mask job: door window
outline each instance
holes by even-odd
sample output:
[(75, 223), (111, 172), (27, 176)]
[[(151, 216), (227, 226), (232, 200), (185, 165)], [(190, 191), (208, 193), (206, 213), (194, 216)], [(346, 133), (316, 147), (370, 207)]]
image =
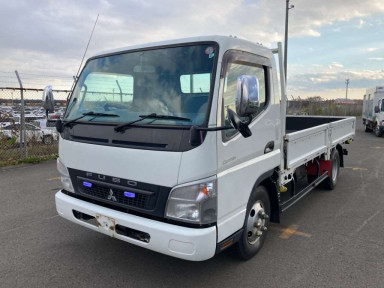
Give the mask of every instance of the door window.
[[(225, 125), (229, 127), (230, 123), (227, 114), (227, 109), (229, 108), (236, 112), (236, 107), (235, 102), (236, 98), (237, 82), (238, 76), (243, 75), (249, 75), (254, 76), (258, 79), (259, 85), (259, 99), (260, 107), (257, 112), (253, 115), (253, 119), (254, 118), (263, 111), (266, 106), (267, 100), (267, 89), (266, 91), (267, 84), (266, 73), (267, 69), (263, 66), (250, 63), (242, 62), (236, 62), (228, 63), (224, 81), (223, 104), (224, 110), (223, 112)], [(224, 139), (227, 140), (231, 138), (239, 132), (235, 129), (231, 129), (229, 130), (224, 130)]]

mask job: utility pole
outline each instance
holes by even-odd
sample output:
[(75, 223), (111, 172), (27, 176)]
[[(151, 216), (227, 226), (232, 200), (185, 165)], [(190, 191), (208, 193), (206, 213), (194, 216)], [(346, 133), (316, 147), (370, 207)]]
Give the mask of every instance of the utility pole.
[(284, 65), (285, 83), (287, 80), (287, 61), (288, 35), (288, 20), (289, 10), (294, 8), (294, 5), (291, 5), (289, 4), (290, 0), (286, 0), (286, 11), (285, 28), (285, 36), (284, 53)]
[(348, 87), (350, 79), (346, 79), (345, 81), (346, 87), (346, 99), (348, 99)]

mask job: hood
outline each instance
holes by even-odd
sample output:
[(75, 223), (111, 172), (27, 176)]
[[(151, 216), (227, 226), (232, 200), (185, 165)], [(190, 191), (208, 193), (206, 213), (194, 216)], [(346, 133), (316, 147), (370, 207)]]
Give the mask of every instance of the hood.
[(172, 187), (176, 185), (178, 181), (178, 176), (182, 152), (177, 152), (157, 151), (134, 149), (88, 144), (65, 140), (60, 137), (59, 150), (60, 159), (66, 167), (89, 172), (141, 182), (154, 184), (168, 187)]

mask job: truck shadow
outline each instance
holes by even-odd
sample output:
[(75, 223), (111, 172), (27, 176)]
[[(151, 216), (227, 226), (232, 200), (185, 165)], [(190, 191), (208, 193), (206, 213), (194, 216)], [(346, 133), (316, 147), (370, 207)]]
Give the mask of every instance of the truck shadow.
[[(266, 241), (264, 249), (251, 260), (244, 262), (235, 258), (230, 248), (210, 259), (202, 262), (192, 262), (179, 259), (158, 253), (114, 239), (104, 236), (92, 231), (75, 233), (70, 242), (60, 249), (68, 250), (67, 253), (62, 251), (65, 256), (65, 262), (76, 263), (84, 263), (87, 275), (98, 275), (90, 281), (93, 282), (98, 286), (102, 284), (109, 285), (107, 279), (111, 279), (111, 274), (117, 283), (136, 283), (130, 287), (189, 287), (210, 286), (215, 287), (220, 286), (219, 283), (224, 286), (228, 285), (228, 281), (233, 282), (232, 288), (236, 282), (232, 277), (233, 273), (239, 274), (243, 272), (244, 267), (250, 268), (259, 265), (265, 264), (268, 258), (268, 252), (273, 241)], [(82, 282), (85, 271), (75, 270), (70, 277)], [(255, 270), (253, 273), (256, 277), (258, 273)]]

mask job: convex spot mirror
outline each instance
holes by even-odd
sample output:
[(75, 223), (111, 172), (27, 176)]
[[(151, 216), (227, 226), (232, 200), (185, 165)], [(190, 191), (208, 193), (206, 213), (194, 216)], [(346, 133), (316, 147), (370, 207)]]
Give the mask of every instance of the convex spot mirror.
[(249, 75), (239, 75), (237, 81), (236, 105), (236, 113), (241, 117), (249, 116), (257, 112), (260, 106), (259, 99), (259, 84), (258, 80), (255, 76)]
[(52, 86), (46, 86), (44, 89), (42, 99), (42, 103), (43, 107), (46, 111), (47, 117), (49, 111), (51, 113), (54, 112), (54, 98), (52, 90)]

